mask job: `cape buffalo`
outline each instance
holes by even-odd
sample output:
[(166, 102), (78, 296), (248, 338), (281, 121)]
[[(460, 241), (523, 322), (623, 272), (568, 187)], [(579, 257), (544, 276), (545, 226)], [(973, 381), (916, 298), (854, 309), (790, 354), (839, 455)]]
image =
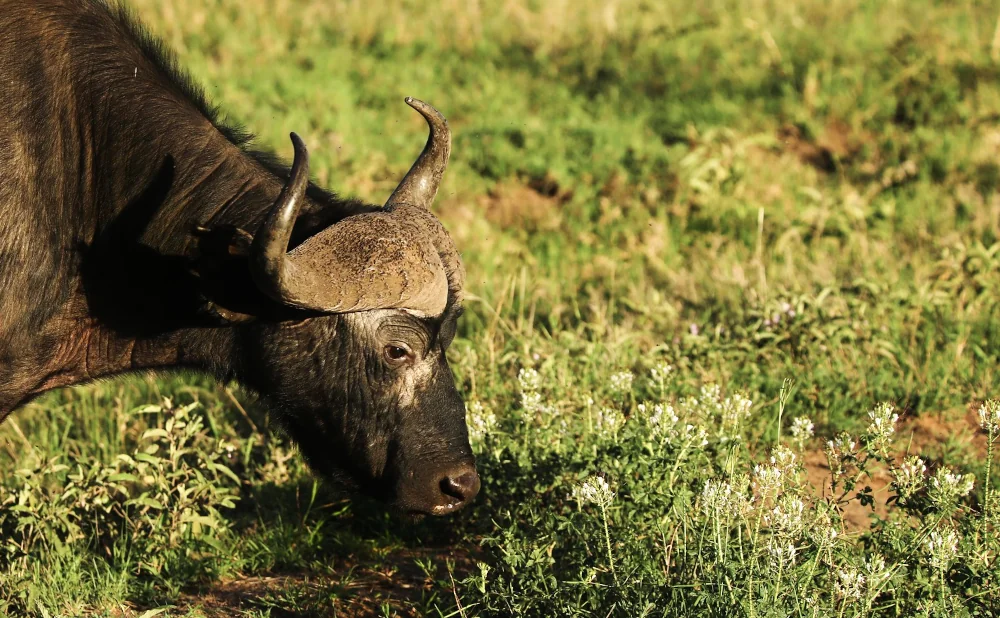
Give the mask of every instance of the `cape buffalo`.
[(307, 147), (293, 133), (294, 161), (289, 169), (251, 146), (251, 136), (225, 122), (159, 42), (146, 33), (123, 7), (100, 0), (0, 0), (0, 375), (0, 421), (25, 402), (49, 389), (139, 370), (191, 368), (243, 383), (275, 411), (314, 469), (406, 512), (445, 515), (472, 501), (480, 486), (468, 440), (464, 409), (445, 356), (460, 314), (465, 271), (452, 240), (430, 210), (449, 157), (451, 140), (447, 122), (430, 104), (406, 99), (428, 122), (431, 135), (421, 155), (382, 207), (339, 197), (309, 183)]

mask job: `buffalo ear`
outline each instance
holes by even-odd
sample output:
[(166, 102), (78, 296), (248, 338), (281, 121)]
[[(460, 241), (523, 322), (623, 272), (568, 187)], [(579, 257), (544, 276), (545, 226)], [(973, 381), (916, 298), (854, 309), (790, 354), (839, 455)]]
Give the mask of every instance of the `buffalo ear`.
[(273, 303), (257, 290), (250, 276), (247, 262), (252, 236), (246, 231), (232, 225), (222, 225), (209, 228), (195, 224), (192, 231), (195, 241), (189, 246), (188, 255), (191, 272), (198, 278), (200, 294), (203, 300), (201, 313), (217, 323), (226, 325), (251, 322), (263, 314), (273, 312)]

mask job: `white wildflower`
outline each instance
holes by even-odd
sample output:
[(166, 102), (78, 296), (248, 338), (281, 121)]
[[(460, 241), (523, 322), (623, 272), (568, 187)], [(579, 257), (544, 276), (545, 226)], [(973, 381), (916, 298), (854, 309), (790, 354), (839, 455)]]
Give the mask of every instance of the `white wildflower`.
[(769, 464), (757, 464), (753, 470), (754, 484), (758, 494), (764, 497), (775, 497), (783, 491), (789, 482), (793, 481), (798, 471), (798, 467), (796, 463), (796, 455), (786, 446), (780, 444), (773, 449)]
[(518, 379), (521, 395), (522, 411), (522, 421), (529, 422), (534, 419), (552, 416), (559, 412), (552, 404), (546, 404), (540, 391), (541, 381), (539, 373), (533, 368), (523, 368), (519, 371)]
[(753, 470), (754, 484), (758, 494), (764, 497), (774, 497), (780, 492), (783, 486), (782, 473), (780, 469), (774, 466), (763, 465), (757, 464)]
[(719, 517), (727, 519), (744, 517), (750, 513), (752, 506), (750, 498), (746, 495), (745, 490), (748, 481), (745, 476), (732, 483), (715, 479), (707, 480), (702, 491), (701, 510), (710, 517)]
[(480, 401), (471, 401), (468, 406), (468, 428), (470, 440), (474, 442), (480, 442), (498, 426), (498, 420), (494, 413), (486, 408)]
[(768, 540), (767, 550), (771, 560), (771, 565), (774, 570), (786, 570), (794, 565), (797, 551), (793, 543), (789, 542), (784, 542), (774, 537)]
[(789, 537), (796, 537), (803, 531), (805, 504), (798, 498), (786, 495), (780, 499), (770, 512), (764, 516), (764, 522), (778, 535)]
[(772, 450), (772, 454), (770, 460), (771, 464), (781, 470), (783, 474), (794, 474), (797, 468), (796, 461), (796, 456), (793, 451), (783, 444), (779, 444)]
[(865, 569), (868, 579), (869, 588), (877, 591), (891, 576), (891, 572), (887, 567), (885, 559), (880, 553), (874, 553), (865, 560)]
[(840, 534), (831, 517), (827, 510), (819, 510), (815, 519), (807, 529), (808, 535), (819, 549), (831, 549), (839, 538)]
[(893, 484), (897, 493), (904, 499), (908, 499), (922, 488), (927, 467), (919, 456), (909, 456), (894, 472), (894, 480)]
[(537, 416), (545, 407), (541, 393), (534, 391), (524, 391), (521, 396), (522, 408), (528, 417)]
[(609, 383), (612, 393), (619, 395), (625, 395), (631, 392), (634, 379), (634, 376), (632, 372), (627, 370), (612, 374), (609, 379)]
[(707, 515), (711, 517), (717, 516), (720, 512), (724, 511), (733, 491), (732, 487), (729, 483), (711, 479), (706, 480), (702, 493), (701, 509)]
[(618, 432), (625, 422), (625, 417), (619, 410), (612, 408), (604, 408), (598, 411), (596, 418), (598, 428), (613, 434)]
[(573, 498), (582, 506), (591, 503), (601, 507), (606, 507), (611, 504), (615, 496), (606, 480), (600, 476), (595, 476), (588, 479), (574, 489), (572, 493)]
[(931, 500), (939, 509), (952, 505), (960, 498), (968, 495), (974, 487), (975, 476), (971, 475), (962, 475), (954, 472), (948, 468), (942, 467), (937, 470), (931, 479), (929, 492)]
[(665, 361), (660, 361), (650, 369), (650, 377), (662, 388), (672, 375), (673, 371), (673, 366)]
[(729, 397), (722, 397), (722, 391), (720, 386), (716, 384), (703, 384), (698, 398), (686, 398), (680, 401), (680, 406), (683, 411), (693, 417), (718, 424), (718, 436), (723, 442), (739, 439), (741, 435), (739, 430), (743, 422), (749, 417), (753, 402), (746, 396), (740, 393), (736, 393)]
[(518, 378), (519, 385), (522, 393), (531, 392), (539, 390), (541, 383), (541, 379), (539, 374), (535, 369), (529, 368), (523, 368), (519, 371)]
[(842, 432), (833, 439), (828, 441), (826, 450), (835, 474), (838, 475), (842, 472), (845, 461), (854, 456), (857, 446), (856, 440), (846, 432)]
[(978, 421), (983, 430), (995, 437), (1000, 434), (1000, 400), (993, 399), (985, 402), (978, 410)]
[(868, 413), (870, 423), (868, 427), (868, 432), (871, 442), (871, 447), (877, 450), (883, 450), (888, 447), (890, 443), (895, 430), (895, 424), (898, 419), (898, 415), (894, 411), (895, 409), (892, 403), (880, 403)]
[(716, 384), (710, 383), (702, 386), (700, 390), (700, 398), (702, 405), (711, 406), (717, 403), (721, 397), (721, 387)]
[(798, 417), (793, 420), (790, 431), (794, 442), (795, 442), (800, 450), (804, 449), (805, 442), (809, 440), (814, 434), (814, 424), (808, 417)]
[(837, 436), (835, 447), (844, 455), (854, 454), (857, 447), (857, 443), (850, 435), (844, 432)]
[(669, 432), (668, 436), (671, 441), (686, 446), (705, 447), (708, 443), (708, 434), (706, 429), (699, 425), (677, 423), (673, 431)]
[(854, 601), (862, 599), (865, 595), (866, 585), (866, 579), (864, 575), (856, 570), (851, 568), (839, 570), (834, 585), (835, 592), (838, 597), (848, 601)]
[(731, 396), (720, 401), (717, 407), (721, 420), (723, 431), (728, 432), (727, 438), (734, 439), (738, 439), (739, 435), (739, 429), (744, 420), (749, 418), (753, 402), (747, 397), (739, 393), (736, 393)]
[(653, 434), (657, 436), (667, 436), (675, 432), (675, 429), (680, 420), (673, 406), (658, 403), (651, 406), (647, 404), (639, 404), (638, 410), (646, 420)]
[(924, 541), (924, 547), (928, 555), (930, 563), (932, 567), (940, 570), (946, 569), (958, 556), (958, 544), (959, 538), (957, 534), (954, 530), (949, 529), (943, 532), (932, 531)]

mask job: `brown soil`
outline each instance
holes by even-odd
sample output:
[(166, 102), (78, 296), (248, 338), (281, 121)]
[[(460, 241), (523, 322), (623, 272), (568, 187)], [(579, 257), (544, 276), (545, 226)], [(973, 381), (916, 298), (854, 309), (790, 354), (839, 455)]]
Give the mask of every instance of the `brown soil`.
[(871, 141), (871, 136), (855, 133), (846, 122), (833, 120), (824, 128), (822, 133), (813, 141), (806, 139), (801, 133), (800, 129), (793, 125), (787, 125), (778, 130), (778, 138), (783, 144), (784, 150), (793, 153), (802, 161), (824, 172), (832, 172), (836, 170), (836, 162), (846, 160), (854, 156), (861, 148), (864, 143)]
[(517, 228), (532, 231), (558, 228), (561, 222), (562, 206), (572, 195), (561, 189), (552, 178), (544, 178), (530, 182), (526, 185), (516, 181), (505, 181), (498, 184), (481, 200), (482, 209), (488, 220), (503, 228)]
[[(931, 467), (946, 452), (960, 452), (980, 461), (984, 461), (986, 456), (986, 440), (977, 423), (975, 407), (961, 412), (933, 414), (902, 418), (897, 427), (897, 444), (901, 447), (896, 454), (897, 462), (911, 454), (920, 454)], [(866, 476), (859, 481), (851, 495), (869, 486), (875, 494), (875, 508), (862, 506), (858, 499), (853, 499), (843, 508), (843, 517), (846, 528), (851, 532), (860, 532), (870, 529), (872, 513), (884, 518), (887, 512), (886, 501), (892, 494), (890, 487), (892, 477), (884, 467), (877, 467), (870, 478)], [(831, 495), (831, 473), (822, 444), (817, 444), (812, 450), (805, 452), (804, 463), (808, 483), (818, 496), (826, 497)], [(844, 490), (840, 486), (838, 495)]]
[[(389, 606), (392, 616), (409, 617), (421, 616), (420, 603), (432, 589), (434, 581), (462, 580), (471, 573), (475, 563), (472, 555), (445, 548), (398, 550), (381, 557), (340, 563), (335, 576), (320, 576), (307, 572), (280, 574), (268, 577), (247, 577), (227, 579), (213, 583), (208, 587), (185, 594), (178, 604), (181, 609), (211, 618), (227, 618), (252, 609), (270, 609), (274, 618), (317, 618), (321, 617), (354, 618), (385, 616), (384, 607)], [(293, 598), (309, 598), (304, 609), (289, 607), (282, 603), (289, 590), (297, 591)], [(416, 560), (433, 564), (437, 570), (432, 579), (416, 564)], [(452, 570), (450, 576), (445, 563), (450, 561)]]

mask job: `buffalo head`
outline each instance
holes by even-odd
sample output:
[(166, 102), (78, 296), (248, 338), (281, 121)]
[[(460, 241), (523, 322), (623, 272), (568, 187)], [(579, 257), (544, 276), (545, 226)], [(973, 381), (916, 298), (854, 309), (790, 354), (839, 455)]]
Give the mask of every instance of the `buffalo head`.
[(313, 468), (409, 513), (448, 514), (473, 500), (481, 486), (468, 440), (464, 404), (456, 389), (446, 357), (461, 309), (464, 269), (451, 238), (429, 210), (450, 155), (450, 134), (445, 118), (431, 106), (409, 97), (406, 102), (422, 114), (431, 128), (427, 146), (383, 207), (347, 217), (321, 230), (289, 250), (292, 231), (302, 204), (308, 199), (308, 154), (302, 141), (292, 133), (295, 155), (289, 179), (257, 231), (243, 236), (253, 284), (269, 301), (296, 314), (293, 319), (255, 320), (239, 327), (239, 352), (249, 358), (253, 374), (247, 381), (280, 416)]

